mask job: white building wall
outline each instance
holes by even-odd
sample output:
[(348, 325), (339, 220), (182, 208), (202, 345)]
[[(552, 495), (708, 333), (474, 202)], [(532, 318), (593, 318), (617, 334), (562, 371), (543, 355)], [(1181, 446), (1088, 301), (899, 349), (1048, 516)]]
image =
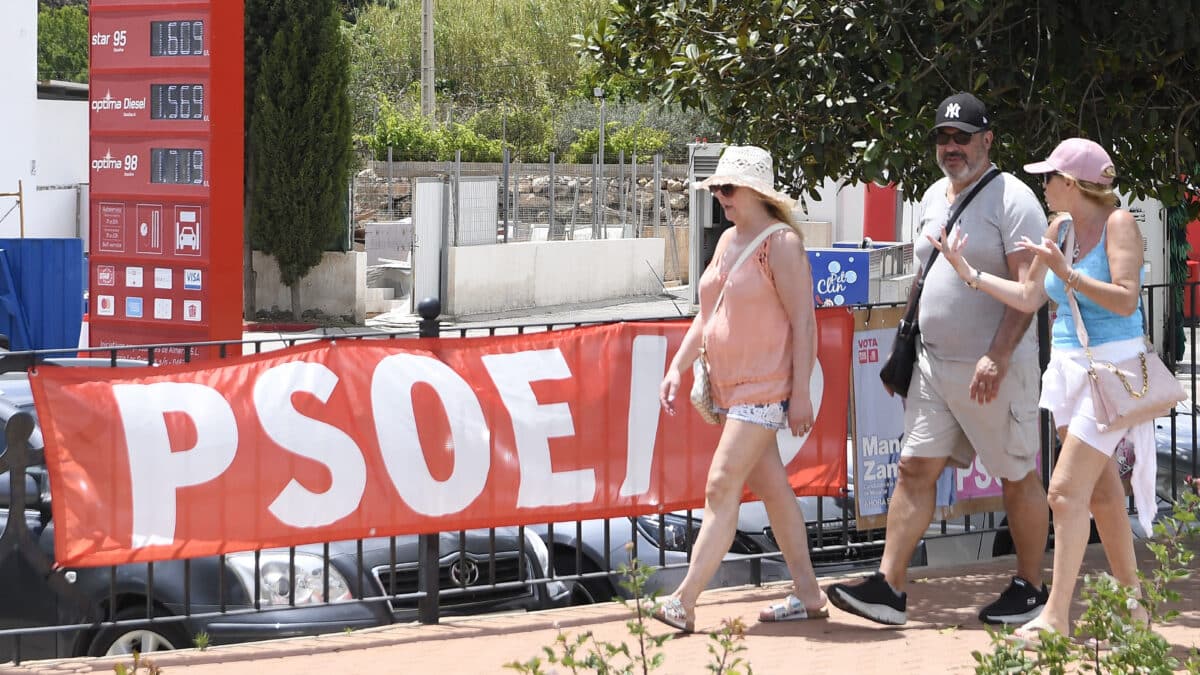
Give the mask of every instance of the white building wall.
[(443, 313), (454, 316), (507, 312), (521, 309), (553, 307), (657, 294), (663, 291), (658, 279), (662, 277), (664, 261), (663, 240), (658, 238), (624, 239), (526, 242), (449, 248), (448, 296), (443, 302)]
[(36, 153), (37, 170), (36, 184), (42, 188), (29, 201), (35, 205), (38, 215), (36, 221), (27, 220), (27, 232), (32, 228), (34, 236), (57, 237), (87, 237), (88, 208), (86, 186), (88, 180), (89, 118), (87, 101), (53, 100), (38, 100), (36, 107), (37, 142)]
[[(35, 125), (37, 96), (36, 81), (37, 0), (2, 0), (0, 6), (0, 89), (3, 94), (4, 103), (0, 107), (0, 193), (16, 192), (20, 180), (26, 194), (35, 194), (35, 167), (37, 130)], [(19, 210), (13, 210), (0, 224), (0, 237), (14, 237), (20, 234)], [(41, 217), (36, 208), (36, 199), (30, 198), (25, 205), (26, 232), (31, 224)], [(0, 198), (0, 218), (15, 204), (14, 198)]]
[(832, 241), (862, 241), (865, 212), (865, 186), (859, 183), (851, 184), (826, 179), (818, 190), (819, 198), (815, 199), (805, 195), (802, 209), (806, 216), (806, 220), (830, 222), (833, 228)]

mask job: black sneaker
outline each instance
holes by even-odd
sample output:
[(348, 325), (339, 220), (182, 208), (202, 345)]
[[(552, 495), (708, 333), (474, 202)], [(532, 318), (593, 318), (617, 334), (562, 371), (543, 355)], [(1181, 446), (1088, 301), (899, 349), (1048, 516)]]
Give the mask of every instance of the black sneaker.
[(906, 607), (906, 593), (897, 593), (891, 586), (880, 571), (856, 584), (833, 584), (827, 590), (827, 596), (832, 604), (842, 610), (882, 624), (891, 625), (903, 625), (907, 622)]
[(1048, 599), (1048, 588), (1043, 584), (1040, 590), (1020, 577), (1014, 576), (1010, 584), (997, 600), (983, 608), (978, 615), (981, 622), (992, 624), (1023, 624), (1039, 616)]

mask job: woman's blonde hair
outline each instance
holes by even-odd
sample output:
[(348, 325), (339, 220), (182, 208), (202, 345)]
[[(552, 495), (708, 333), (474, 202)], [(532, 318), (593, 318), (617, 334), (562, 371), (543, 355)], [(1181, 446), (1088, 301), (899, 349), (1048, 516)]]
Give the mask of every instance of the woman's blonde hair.
[(787, 225), (800, 237), (802, 245), (804, 242), (804, 233), (797, 222), (795, 220), (791, 211), (782, 207), (779, 203), (765, 199), (760, 200), (772, 218)]
[[(1120, 200), (1115, 191), (1112, 182), (1105, 184), (1082, 180), (1063, 172), (1059, 172), (1064, 176), (1071, 179), (1077, 184), (1081, 192), (1089, 199), (1105, 205), (1120, 206)], [(1114, 167), (1110, 166), (1104, 169), (1103, 175), (1108, 178), (1115, 179), (1117, 175)]]

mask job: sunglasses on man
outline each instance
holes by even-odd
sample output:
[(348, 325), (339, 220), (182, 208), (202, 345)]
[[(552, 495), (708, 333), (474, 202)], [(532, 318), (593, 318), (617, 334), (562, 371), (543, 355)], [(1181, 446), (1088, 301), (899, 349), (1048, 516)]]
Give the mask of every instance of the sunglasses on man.
[(953, 141), (956, 145), (964, 146), (969, 144), (974, 134), (960, 130), (949, 130), (937, 129), (934, 134), (935, 143), (940, 146), (946, 145)]

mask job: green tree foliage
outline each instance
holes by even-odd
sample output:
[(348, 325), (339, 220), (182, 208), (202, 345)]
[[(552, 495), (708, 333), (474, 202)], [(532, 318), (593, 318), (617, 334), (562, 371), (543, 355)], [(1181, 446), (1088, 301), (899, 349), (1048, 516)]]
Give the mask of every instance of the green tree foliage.
[(352, 158), (349, 101), (345, 93), (349, 69), (349, 51), (343, 35), (336, 0), (274, 0), (278, 31), (257, 38), (265, 46), (255, 83), (249, 144), (252, 149), (253, 179), (249, 234), (254, 244), (277, 259), (283, 282), (292, 288), (293, 312), (298, 308), (298, 283), (317, 263), (332, 240), (344, 229), (346, 188)]
[(901, 182), (910, 197), (927, 185), (936, 172), (928, 136), (934, 105), (957, 89), (975, 92), (990, 104), (998, 137), (995, 156), (1008, 169), (1049, 152), (1060, 139), (1080, 134), (1108, 146), (1125, 178), (1122, 186), (1140, 196), (1153, 194), (1169, 205), (1181, 202), (1185, 187), (1178, 178), (1195, 164), (1200, 136), (1200, 98), (1195, 87), (1200, 60), (1200, 6), (1194, 0), (1130, 3), (1120, 0), (1061, 0), (1037, 3), (1016, 0), (750, 0), (743, 2), (612, 0), (606, 16), (589, 29), (587, 48), (599, 64), (601, 76), (616, 78), (645, 97), (676, 102), (711, 113), (729, 138), (771, 148), (786, 180), (810, 192), (826, 178)]
[[(601, 15), (604, 0), (488, 0), (436, 0), (435, 5), (435, 74), (439, 103), (439, 119), (467, 120), (476, 110), (497, 107), (503, 102), (533, 111), (569, 91), (580, 77), (581, 67), (575, 36)], [(350, 31), (353, 48), (351, 94), (356, 109), (355, 130), (363, 134), (372, 128), (380, 95), (392, 101), (419, 101), (421, 1), (410, 0), (390, 6), (372, 5), (361, 8)]]
[(39, 11), (47, 9), (55, 9), (70, 6), (78, 6), (86, 10), (89, 0), (38, 0)]
[[(665, 131), (651, 128), (639, 123), (622, 127), (619, 122), (610, 122), (605, 125), (606, 129), (605, 144), (605, 164), (616, 163), (623, 151), (627, 162), (635, 155), (644, 158), (663, 151), (670, 140), (670, 134)], [(594, 155), (598, 154), (599, 146), (599, 129), (577, 129), (578, 136), (576, 141), (571, 144), (564, 159), (569, 162), (582, 163), (591, 162)]]
[(549, 153), (548, 144), (553, 132), (553, 115), (548, 105), (537, 109), (520, 108), (505, 104), (499, 107), (481, 110), (469, 119), (468, 126), (481, 137), (500, 140), (509, 149), (511, 157), (518, 161), (545, 161)]
[(357, 18), (358, 14), (367, 7), (373, 5), (380, 5), (388, 7), (394, 7), (400, 4), (400, 0), (339, 0), (338, 5), (343, 18), (345, 21), (353, 23)]
[(449, 161), (454, 159), (456, 151), (461, 151), (463, 161), (478, 162), (497, 162), (502, 160), (502, 141), (489, 139), (479, 134), (471, 126), (455, 123), (442, 127), (435, 127), (414, 108), (400, 109), (385, 100), (380, 103), (380, 111), (373, 134), (367, 137), (367, 142), (377, 160), (387, 160), (389, 147), (394, 161)]
[(39, 80), (61, 80), (73, 82), (88, 82), (88, 51), (89, 31), (86, 7), (77, 4), (58, 7), (43, 7), (38, 14), (38, 41), (37, 76)]

